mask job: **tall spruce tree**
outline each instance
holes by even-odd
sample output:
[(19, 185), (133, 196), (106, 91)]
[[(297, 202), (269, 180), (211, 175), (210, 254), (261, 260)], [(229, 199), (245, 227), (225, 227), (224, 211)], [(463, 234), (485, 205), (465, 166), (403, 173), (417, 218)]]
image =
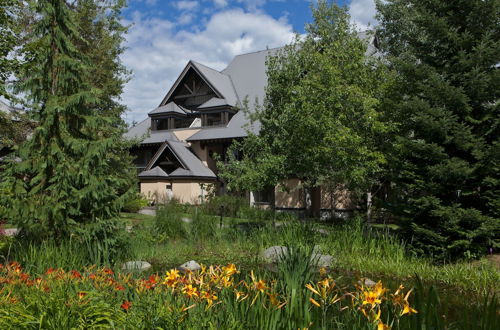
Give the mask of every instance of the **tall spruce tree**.
[(27, 43), (24, 47), (25, 61), (21, 67), (20, 82), (17, 87), (33, 105), (32, 113), (38, 124), (30, 139), (18, 148), (17, 155), (22, 159), (20, 163), (10, 162), (2, 176), (2, 184), (9, 192), (9, 217), (28, 237), (35, 239), (53, 238), (58, 241), (72, 234), (84, 233), (97, 241), (109, 240), (116, 228), (116, 217), (130, 187), (128, 177), (122, 173), (125, 166), (116, 155), (115, 149), (123, 146), (121, 127), (116, 127), (116, 117), (107, 115), (97, 110), (102, 100), (102, 90), (90, 85), (92, 71), (89, 58), (75, 47), (76, 42), (85, 44), (86, 40), (82, 38), (75, 23), (74, 14), (64, 0), (40, 0), (33, 4), (36, 19)]
[(499, 249), (500, 213), (500, 132), (499, 102), (500, 82), (500, 0), (391, 0), (378, 3), (381, 43), (390, 64), (400, 74), (392, 96), (386, 104), (387, 110), (399, 124), (399, 133), (395, 140), (394, 154), (391, 162), (393, 174), (391, 179), (394, 185), (392, 211), (402, 219), (406, 235), (417, 252), (443, 259), (481, 256), (490, 248)]
[(391, 80), (385, 67), (377, 59), (366, 57), (367, 43), (359, 38), (346, 9), (325, 1), (320, 1), (312, 10), (314, 21), (306, 27), (307, 34), (304, 38), (298, 37), (294, 43), (278, 51), (268, 58), (268, 83), (265, 100), (254, 117), (262, 123), (259, 135), (251, 135), (240, 145), (234, 146), (243, 150), (243, 160), (232, 157), (227, 165), (221, 163), (222, 175), (228, 182), (230, 188), (259, 190), (269, 185), (273, 186), (291, 178), (299, 178), (307, 190), (328, 186), (334, 191), (339, 188), (360, 189), (364, 192), (370, 189), (385, 159), (380, 149), (380, 138), (388, 128), (387, 123), (382, 120), (378, 106), (386, 85)]
[[(18, 63), (17, 59), (13, 54), (15, 48), (18, 35), (16, 27), (16, 21), (15, 16), (21, 8), (19, 1), (13, 0), (0, 0), (0, 96), (8, 97), (7, 88), (7, 81), (9, 77), (14, 71)], [(0, 116), (5, 116), (1, 112)]]
[(72, 7), (80, 34), (85, 42), (75, 41), (75, 45), (79, 51), (86, 55), (92, 64), (89, 83), (92, 87), (99, 88), (102, 92), (100, 96), (102, 101), (95, 105), (97, 110), (111, 116), (115, 116), (118, 124), (123, 124), (121, 116), (127, 108), (119, 102), (125, 83), (129, 81), (130, 73), (121, 61), (120, 57), (125, 50), (124, 44), (124, 34), (128, 31), (128, 27), (123, 25), (121, 21), (121, 12), (125, 5), (125, 0), (79, 0)]

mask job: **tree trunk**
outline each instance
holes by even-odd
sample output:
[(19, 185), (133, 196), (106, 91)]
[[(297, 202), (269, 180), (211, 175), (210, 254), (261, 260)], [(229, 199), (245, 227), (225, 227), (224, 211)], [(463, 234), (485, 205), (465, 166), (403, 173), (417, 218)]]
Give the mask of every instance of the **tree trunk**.
[(372, 195), (371, 191), (367, 191), (367, 201), (366, 208), (367, 206), (366, 214), (367, 222), (369, 223), (371, 222), (372, 202)]

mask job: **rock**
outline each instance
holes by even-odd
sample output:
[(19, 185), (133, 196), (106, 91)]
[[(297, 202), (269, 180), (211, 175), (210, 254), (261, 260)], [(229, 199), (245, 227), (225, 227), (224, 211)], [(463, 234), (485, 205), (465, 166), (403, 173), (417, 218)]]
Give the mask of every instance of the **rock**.
[(359, 286), (360, 285), (362, 285), (366, 287), (372, 287), (376, 285), (376, 284), (377, 283), (372, 280), (368, 278), (364, 278), (358, 281)]
[(262, 252), (261, 256), (265, 261), (275, 263), (279, 261), (284, 255), (288, 253), (288, 251), (287, 247), (283, 246), (272, 246)]
[(327, 236), (329, 235), (329, 231), (325, 229), (321, 228), (318, 228), (314, 229), (314, 231), (322, 236), (326, 237)]
[(126, 225), (125, 230), (127, 231), (125, 232), (131, 233), (132, 231), (132, 226), (130, 225)]
[(333, 256), (329, 255), (325, 255), (319, 254), (320, 255), (316, 255), (316, 258), (313, 254), (314, 261), (317, 267), (321, 267), (330, 268), (335, 260)]
[(314, 245), (313, 250), (313, 255), (320, 255), (322, 251), (320, 245)]
[(4, 232), (5, 236), (8, 236), (12, 237), (16, 235), (17, 235), (18, 231), (18, 229), (16, 228), (10, 228), (8, 229), (4, 229)]
[(152, 267), (151, 264), (145, 261), (130, 261), (123, 264), (122, 267), (123, 270), (138, 270), (142, 271), (150, 269)]
[(193, 220), (191, 218), (183, 217), (181, 219), (182, 222), (187, 223), (191, 223)]
[(155, 216), (156, 214), (156, 208), (154, 207), (145, 207), (138, 211), (139, 215), (140, 214)]
[(196, 262), (197, 261), (191, 260), (177, 267), (180, 271), (185, 272), (192, 272), (196, 271), (201, 270), (201, 266)]

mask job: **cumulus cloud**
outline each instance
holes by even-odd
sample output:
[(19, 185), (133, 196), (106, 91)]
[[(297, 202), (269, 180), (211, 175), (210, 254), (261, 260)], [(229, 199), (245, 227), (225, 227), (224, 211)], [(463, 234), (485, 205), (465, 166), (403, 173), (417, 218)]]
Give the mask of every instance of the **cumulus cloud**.
[(188, 1), (184, 0), (182, 1), (178, 1), (173, 3), (174, 7), (175, 7), (180, 10), (192, 10), (198, 6), (198, 2), (196, 1)]
[(376, 13), (375, 2), (374, 0), (352, 0), (349, 7), (349, 13), (356, 24), (359, 30), (366, 30), (378, 24), (374, 17)]
[(284, 19), (277, 19), (261, 13), (249, 13), (237, 8), (216, 13), (210, 17), (200, 30), (195, 32), (176, 29), (176, 23), (158, 18), (147, 18), (136, 12), (133, 16), (133, 25), (127, 37), (126, 45), (128, 49), (122, 57), (124, 64), (134, 72), (132, 80), (126, 85), (123, 96), (123, 101), (130, 109), (126, 119), (130, 122), (134, 120), (139, 121), (145, 118), (148, 112), (157, 106), (189, 60), (194, 60), (218, 70), (225, 68), (231, 59), (239, 54), (280, 46), (290, 42), (293, 38), (293, 27)]
[(228, 0), (213, 0), (214, 5), (217, 7), (226, 7), (228, 4)]

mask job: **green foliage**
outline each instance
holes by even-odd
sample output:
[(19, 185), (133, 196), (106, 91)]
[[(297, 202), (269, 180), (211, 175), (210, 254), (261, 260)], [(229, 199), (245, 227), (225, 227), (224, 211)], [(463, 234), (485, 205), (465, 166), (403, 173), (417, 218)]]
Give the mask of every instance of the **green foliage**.
[(190, 231), (190, 239), (195, 240), (202, 240), (217, 236), (219, 224), (216, 217), (203, 215), (202, 212), (197, 212), (192, 215), (192, 221), (189, 225)]
[(133, 184), (131, 167), (122, 156), (126, 154), (129, 144), (122, 139), (123, 129), (117, 123), (116, 116), (98, 111), (108, 96), (107, 92), (92, 85), (92, 61), (74, 45), (87, 43), (76, 24), (75, 14), (63, 0), (47, 0), (33, 3), (34, 24), (30, 30), (29, 42), (23, 46), (25, 57), (18, 76), (19, 82), (16, 87), (32, 105), (32, 114), (38, 125), (30, 139), (20, 146), (16, 153), (22, 162), (8, 164), (2, 174), (1, 185), (8, 190), (10, 208), (8, 212), (9, 220), (22, 230), (22, 236), (31, 240), (55, 239), (58, 243), (72, 234), (86, 232), (94, 239), (105, 239), (109, 245), (116, 230), (116, 218)]
[(49, 268), (82, 269), (83, 267), (92, 265), (93, 263), (89, 257), (86, 248), (81, 243), (76, 240), (67, 240), (63, 241), (58, 245), (50, 241), (46, 241), (39, 244), (25, 242), (17, 240), (13, 242), (10, 255), (8, 260), (16, 260), (23, 265), (27, 272), (34, 274), (43, 274)]
[(125, 202), (121, 211), (131, 213), (136, 213), (141, 209), (147, 206), (149, 201), (139, 194), (134, 194), (136, 195), (131, 195), (129, 199), (125, 201)]
[(202, 211), (206, 214), (215, 215), (220, 215), (222, 211), (224, 216), (229, 217), (238, 217), (241, 209), (245, 208), (248, 204), (248, 202), (245, 198), (236, 196), (226, 195), (220, 196), (214, 196), (210, 198), (205, 202), (201, 206)]
[(498, 94), (500, 72), (497, 68), (500, 58), (500, 27), (498, 23), (500, 12), (500, 1), (440, 1), (392, 0), (378, 3), (380, 26), (379, 36), (389, 64), (398, 74), (389, 96), (384, 102), (385, 111), (398, 125), (390, 158), (390, 210), (401, 219), (406, 237), (416, 253), (442, 259), (476, 258), (486, 253), (489, 248), (498, 249), (500, 242), (500, 158), (500, 130)]
[(179, 203), (174, 201), (167, 204), (159, 206), (157, 210), (154, 227), (157, 233), (164, 237), (168, 239), (174, 239), (183, 238), (187, 236), (187, 231), (185, 225), (185, 223), (181, 221), (182, 216), (180, 212), (182, 209)]
[[(0, 96), (8, 96), (7, 87), (7, 81), (9, 77), (15, 70), (18, 64), (18, 59), (13, 56), (14, 50), (17, 44), (17, 41), (19, 36), (15, 18), (22, 6), (22, 2), (15, 0), (0, 0)], [(0, 124), (3, 115), (0, 110)], [(0, 128), (0, 133), (1, 132), (1, 125)], [(1, 145), (1, 139), (0, 141), (0, 147)]]
[(320, 0), (313, 11), (314, 22), (306, 27), (307, 34), (303, 38), (298, 36), (293, 43), (276, 52), (268, 58), (268, 83), (265, 99), (262, 106), (254, 105), (258, 111), (251, 116), (262, 125), (258, 136), (250, 134), (248, 138), (232, 148), (242, 150), (243, 157), (240, 161), (231, 152), (228, 165), (218, 162), (222, 170), (221, 176), (227, 180), (229, 188), (240, 190), (261, 190), (269, 185), (274, 186), (289, 178), (300, 178), (306, 188), (327, 184), (336, 187), (342, 184), (352, 189), (368, 189), (375, 181), (386, 158), (381, 151), (382, 137), (390, 128), (381, 115), (378, 102), (391, 80), (386, 68), (380, 61), (365, 56), (367, 47), (364, 41), (359, 39), (355, 27), (351, 24), (347, 9)]
[(122, 94), (125, 83), (129, 81), (131, 73), (121, 62), (121, 57), (126, 49), (123, 45), (125, 40), (124, 36), (129, 27), (122, 24), (121, 10), (126, 6), (126, 0), (80, 0), (74, 4), (73, 10), (75, 17), (75, 22), (84, 41), (76, 39), (75, 46), (81, 53), (86, 55), (93, 64), (89, 69), (90, 85), (101, 91), (101, 102), (96, 105), (97, 111), (113, 117), (118, 125), (125, 125), (120, 116), (127, 108), (118, 102)]

